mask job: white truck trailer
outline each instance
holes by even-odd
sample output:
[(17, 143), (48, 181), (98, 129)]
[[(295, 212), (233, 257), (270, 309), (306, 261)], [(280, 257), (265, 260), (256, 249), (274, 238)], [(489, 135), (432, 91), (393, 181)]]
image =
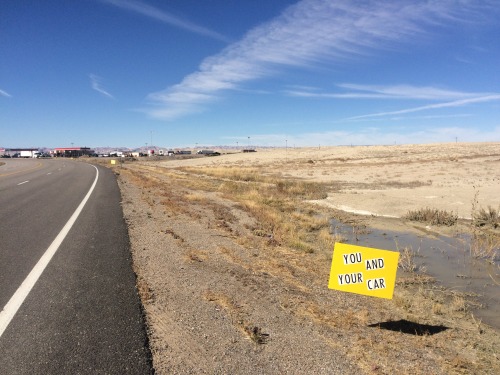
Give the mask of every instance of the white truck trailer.
[(31, 150), (23, 150), (21, 151), (20, 152), (20, 157), (23, 158), (37, 158), (40, 154), (40, 152), (39, 151)]

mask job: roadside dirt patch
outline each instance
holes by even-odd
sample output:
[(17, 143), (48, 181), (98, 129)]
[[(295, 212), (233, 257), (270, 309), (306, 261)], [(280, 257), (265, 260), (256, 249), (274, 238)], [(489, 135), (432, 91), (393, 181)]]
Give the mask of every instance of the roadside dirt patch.
[[(373, 184), (390, 196), (373, 211), (383, 208), (394, 191), (413, 191), (430, 188), (426, 168), (453, 158), (469, 160), (456, 149), (445, 157), (407, 146), (404, 150), (396, 148), (398, 156), (380, 147), (349, 153), (333, 148), (316, 158), (297, 149), (298, 158), (292, 159), (290, 149), (286, 156), (260, 157), (261, 154), (177, 161), (150, 161), (126, 162), (120, 167), (115, 167), (122, 193), (124, 214), (128, 224), (139, 291), (145, 308), (154, 366), (159, 374), (183, 373), (268, 374), (360, 374), (454, 374), (488, 374), (500, 372), (498, 331), (478, 322), (467, 308), (464, 296), (444, 292), (426, 275), (399, 274), (394, 300), (382, 300), (326, 289), (334, 240), (322, 218), (343, 217), (345, 221), (360, 222), (358, 217), (335, 210), (329, 205), (311, 204), (299, 181), (313, 181), (332, 169), (333, 164), (346, 171), (345, 163), (353, 163), (353, 170), (320, 181), (328, 186), (328, 196), (345, 203), (343, 197), (357, 194), (343, 192), (344, 183), (358, 184), (360, 191)], [(403, 177), (399, 183), (390, 182), (371, 168), (389, 168), (391, 174), (397, 174), (396, 165), (414, 166), (417, 173)], [(254, 181), (247, 175), (215, 171), (236, 166), (260, 170)], [(478, 163), (493, 165), (499, 148), (498, 143), (487, 156), (483, 146), (481, 156), (473, 158)], [(498, 185), (498, 176), (485, 166), (489, 183)], [(362, 178), (356, 172), (365, 165), (372, 178)], [(370, 218), (382, 226), (396, 219)], [(282, 217), (302, 223), (300, 232)], [(416, 208), (411, 203), (387, 213)], [(347, 201), (356, 208), (367, 209), (355, 200)], [(393, 225), (409, 228), (404, 222), (399, 221)]]

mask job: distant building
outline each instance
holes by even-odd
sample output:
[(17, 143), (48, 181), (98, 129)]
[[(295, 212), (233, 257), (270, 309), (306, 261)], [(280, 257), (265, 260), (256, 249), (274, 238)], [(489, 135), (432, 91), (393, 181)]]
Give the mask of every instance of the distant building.
[(95, 151), (87, 147), (71, 147), (67, 148), (56, 148), (52, 151), (50, 152), (56, 157), (72, 157), (91, 156), (95, 154)]
[(2, 149), (4, 154), (14, 157), (27, 157), (31, 158), (33, 157), (37, 157), (39, 153), (39, 149), (37, 148), (4, 148), (6, 149)]

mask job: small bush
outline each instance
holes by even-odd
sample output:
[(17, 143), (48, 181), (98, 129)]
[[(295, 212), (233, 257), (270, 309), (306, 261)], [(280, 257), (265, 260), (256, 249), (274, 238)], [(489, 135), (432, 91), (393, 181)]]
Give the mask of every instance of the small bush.
[(414, 251), (410, 248), (406, 247), (400, 251), (400, 256), (398, 262), (398, 267), (404, 271), (409, 272), (416, 272), (416, 271), (418, 267), (414, 261), (414, 257), (415, 255)]
[(474, 213), (474, 224), (477, 226), (484, 226), (489, 225), (493, 227), (493, 228), (497, 228), (500, 224), (500, 214), (499, 210), (495, 209), (488, 205), (488, 209), (481, 208), (477, 213)]
[(449, 212), (445, 210), (442, 210), (427, 208), (423, 209), (415, 210), (410, 210), (405, 216), (406, 220), (415, 221), (429, 223), (433, 225), (443, 225), (450, 226), (455, 225), (458, 219), (458, 215), (454, 214), (453, 212)]

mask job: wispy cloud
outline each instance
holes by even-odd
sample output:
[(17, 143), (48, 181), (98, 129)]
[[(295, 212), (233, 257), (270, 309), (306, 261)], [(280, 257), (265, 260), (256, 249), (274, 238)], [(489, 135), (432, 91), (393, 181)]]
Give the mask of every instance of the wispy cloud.
[(91, 87), (96, 91), (109, 98), (114, 99), (114, 96), (112, 95), (102, 87), (101, 82), (101, 78), (98, 76), (94, 74), (89, 74), (89, 77), (91, 81)]
[[(308, 67), (325, 61), (342, 63), (357, 56), (364, 56), (374, 51), (390, 48), (396, 43), (413, 41), (415, 37), (426, 32), (427, 26), (466, 19), (476, 2), (452, 1), (401, 1), (391, 2), (373, 1), (354, 2), (350, 0), (327, 1), (321, 0), (303, 0), (285, 10), (279, 17), (248, 32), (243, 39), (230, 45), (219, 53), (204, 60), (197, 71), (185, 77), (179, 84), (169, 87), (165, 91), (150, 94), (148, 98), (153, 107), (146, 110), (151, 116), (166, 119), (171, 119), (201, 110), (210, 102), (217, 99), (222, 91), (238, 89), (246, 82), (276, 74), (280, 66)], [(398, 95), (397, 93), (371, 92), (363, 95), (374, 98), (381, 96)]]
[(5, 91), (0, 89), (0, 96), (9, 97), (9, 98), (12, 97), (10, 94)]
[(344, 83), (337, 85), (342, 88), (379, 94), (383, 97), (393, 98), (408, 99), (442, 100), (464, 99), (487, 95), (487, 94), (465, 92), (450, 90), (428, 86), (423, 87), (419, 86), (405, 85), (383, 86), (377, 85), (365, 85)]
[(120, 8), (126, 10), (134, 12), (184, 30), (221, 41), (227, 42), (230, 40), (221, 34), (189, 21), (175, 16), (143, 2), (132, 0), (100, 0), (103, 2)]
[(389, 119), (395, 121), (402, 120), (422, 120), (443, 119), (454, 119), (472, 117), (473, 115), (469, 113), (456, 113), (458, 114), (442, 115), (428, 115), (412, 116), (396, 117), (392, 117)]
[(295, 87), (285, 91), (285, 94), (297, 97), (327, 99), (405, 99), (428, 100), (451, 100), (466, 99), (491, 95), (491, 93), (476, 93), (448, 90), (440, 88), (428, 86), (394, 85), (396, 86), (364, 85), (349, 83), (343, 83), (336, 86), (342, 89), (348, 89), (348, 92), (322, 92), (318, 89), (313, 87)]
[(344, 92), (346, 93), (328, 93), (315, 91), (303, 90), (286, 90), (284, 93), (289, 96), (307, 98), (332, 99), (393, 99), (397, 97), (384, 94), (374, 93)]
[(346, 119), (347, 120), (371, 119), (381, 117), (391, 116), (417, 112), (436, 109), (456, 107), (460, 107), (471, 104), (495, 101), (500, 101), (500, 94), (491, 94), (493, 95), (482, 96), (471, 98), (439, 103), (416, 107), (393, 111), (375, 113), (351, 117)]

